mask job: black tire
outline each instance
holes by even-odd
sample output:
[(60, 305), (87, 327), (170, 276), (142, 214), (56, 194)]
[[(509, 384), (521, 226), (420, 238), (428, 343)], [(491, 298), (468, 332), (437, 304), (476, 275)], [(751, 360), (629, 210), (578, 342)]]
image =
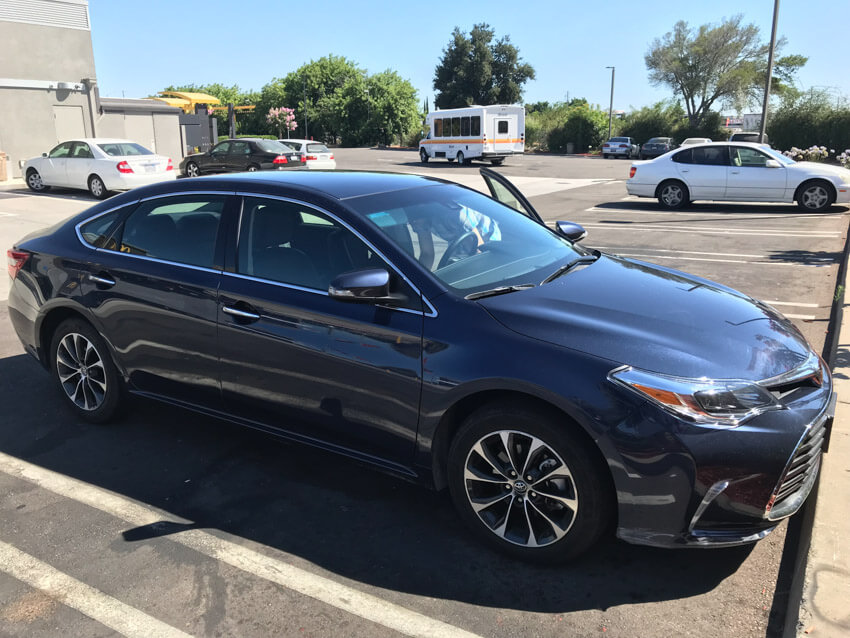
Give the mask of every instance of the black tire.
[(43, 192), (49, 189), (51, 187), (44, 184), (40, 175), (36, 169), (30, 168), (26, 174), (26, 182), (29, 189), (35, 192)]
[[(614, 515), (614, 494), (608, 472), (591, 443), (562, 419), (519, 403), (500, 403), (484, 407), (466, 419), (452, 442), (448, 459), (448, 482), (453, 501), (462, 519), (482, 540), (501, 551), (522, 559), (546, 563), (564, 561), (575, 557), (587, 550), (607, 531)], [(503, 453), (500, 459), (493, 455), (493, 450), (505, 452), (501, 434), (506, 436), (516, 462)], [(544, 444), (533, 452), (530, 459), (524, 458), (534, 438)], [(485, 450), (500, 466), (499, 471), (475, 449)], [(492, 502), (476, 512), (471, 503), (472, 499)], [(484, 478), (480, 481), (469, 477), (473, 473)], [(512, 468), (522, 466), (520, 477)]]
[(457, 161), (459, 166), (463, 166), (466, 165), (467, 161), (463, 153), (464, 152), (459, 151), (456, 156)]
[(201, 173), (198, 164), (192, 161), (191, 161), (186, 164), (185, 173), (186, 177), (195, 177), (200, 176)]
[(427, 151), (423, 148), (421, 148), (419, 152), (420, 158), (421, 163), (426, 164), (428, 163), (429, 159), (429, 157)]
[(446, 158), (448, 163), (453, 163), (455, 161), (454, 158)]
[(603, 154), (603, 159), (608, 159), (608, 154), (604, 153)]
[(690, 201), (687, 186), (679, 180), (668, 180), (661, 183), (656, 190), (656, 195), (660, 205), (664, 208), (670, 210), (677, 210), (686, 206)]
[(503, 164), (504, 162), (504, 158), (496, 158), (490, 160), (492, 165), (495, 166), (499, 166)]
[(68, 319), (58, 326), (51, 340), (49, 360), (51, 371), (66, 402), (80, 418), (93, 423), (104, 423), (112, 419), (119, 410), (122, 394), (121, 379), (104, 341), (90, 324), (81, 319)]
[(260, 170), (259, 166), (255, 164), (252, 164), (247, 167), (247, 172), (256, 172)]
[(834, 188), (827, 182), (823, 180), (812, 180), (802, 184), (798, 189), (795, 197), (799, 207), (808, 212), (820, 212), (832, 206), (836, 198)]
[(90, 176), (88, 180), (88, 189), (91, 195), (97, 199), (102, 200), (108, 197), (110, 194), (102, 180), (97, 174)]

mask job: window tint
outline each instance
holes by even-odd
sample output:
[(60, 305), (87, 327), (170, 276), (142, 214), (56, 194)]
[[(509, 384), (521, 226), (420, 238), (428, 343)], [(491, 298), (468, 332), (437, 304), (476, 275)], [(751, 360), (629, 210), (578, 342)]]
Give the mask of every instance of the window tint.
[(693, 164), (723, 166), (728, 165), (728, 152), (726, 147), (708, 147), (699, 147), (692, 149)]
[(307, 144), (307, 152), (312, 153), (325, 153), (330, 152), (326, 145), (322, 144)]
[(765, 167), (767, 160), (770, 159), (767, 155), (755, 149), (744, 147), (731, 147), (730, 152), (733, 166), (752, 167)]
[(434, 137), (442, 137), (443, 133), (442, 129), (443, 119), (436, 119), (433, 121), (434, 129)]
[(627, 143), (631, 140), (627, 137), (614, 137), (609, 140), (610, 142)]
[(480, 120), (480, 116), (474, 116), (470, 118), (470, 136), (480, 136), (481, 134)]
[[(260, 140), (254, 143), (263, 151), (275, 153), (280, 153), (291, 152), (290, 148), (284, 143), (279, 142), (275, 140)], [(246, 142), (233, 142), (232, 145), (241, 144), (250, 144)], [(234, 153), (237, 151), (231, 150), (230, 153)]]
[(500, 120), (499, 122), (498, 120), (498, 125), (497, 132), (500, 134), (507, 134), (508, 132), (508, 122), (505, 120)]
[(461, 117), (461, 136), (470, 136), (470, 117)]
[[(328, 216), (306, 205), (256, 197), (245, 197), (239, 243), (237, 271), (241, 274), (315, 290), (327, 291), (333, 279), (345, 272), (374, 268), (382, 268), (396, 274), (377, 253), (352, 232)], [(392, 276), (391, 288), (404, 293), (412, 300), (413, 307), (419, 310), (420, 304), (413, 290), (397, 276)]]
[(114, 239), (110, 240), (113, 228), (117, 220), (126, 209), (120, 209), (98, 217), (80, 226), (80, 233), (86, 243), (98, 248), (105, 248), (111, 250), (116, 250), (117, 245)]
[(152, 151), (138, 144), (131, 142), (116, 142), (112, 143), (104, 143), (97, 145), (101, 150), (108, 155), (114, 157), (118, 157), (142, 155), (153, 155)]
[(231, 144), (230, 142), (221, 142), (214, 147), (211, 152), (214, 154), (225, 154), (229, 153), (229, 151)]
[(250, 145), (246, 142), (233, 142), (230, 146), (229, 154), (236, 155), (249, 155), (251, 152)]
[(451, 135), (455, 137), (460, 136), (460, 117), (455, 117), (451, 119), (452, 124), (452, 128)]
[(189, 195), (151, 200), (143, 203), (125, 220), (119, 251), (175, 262), (210, 268), (214, 267), (216, 242), (219, 224), (226, 200), (224, 195)]
[(49, 152), (49, 158), (63, 158), (68, 156), (70, 152), (73, 142), (67, 142), (57, 146)]
[(688, 149), (677, 153), (672, 157), (673, 162), (684, 163), (688, 164), (692, 163), (692, 149)]
[(82, 142), (78, 142), (74, 144), (73, 149), (71, 153), (71, 157), (78, 158), (93, 158), (93, 155), (88, 144)]

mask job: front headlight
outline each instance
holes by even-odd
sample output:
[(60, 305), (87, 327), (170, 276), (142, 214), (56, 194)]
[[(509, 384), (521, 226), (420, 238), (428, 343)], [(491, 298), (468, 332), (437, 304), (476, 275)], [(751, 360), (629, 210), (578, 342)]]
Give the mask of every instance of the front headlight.
[(609, 375), (609, 379), (633, 391), (666, 410), (695, 423), (711, 427), (735, 427), (747, 419), (769, 410), (782, 408), (781, 404), (773, 394), (765, 388), (752, 382), (743, 380), (715, 380), (706, 378), (694, 379), (669, 376), (649, 372), (626, 366), (613, 370)]

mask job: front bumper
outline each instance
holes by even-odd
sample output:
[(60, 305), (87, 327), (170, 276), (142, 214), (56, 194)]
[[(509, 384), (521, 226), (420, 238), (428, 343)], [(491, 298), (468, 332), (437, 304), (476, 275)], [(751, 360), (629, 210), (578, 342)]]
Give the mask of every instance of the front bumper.
[(672, 422), (654, 418), (647, 426), (661, 435), (666, 450), (646, 450), (645, 445), (624, 452), (622, 468), (615, 468), (620, 517), (617, 536), (626, 542), (661, 547), (695, 546), (700, 547), (743, 545), (754, 542), (768, 535), (781, 521), (797, 512), (806, 500), (817, 479), (822, 453), (827, 449), (836, 401), (827, 367), (823, 365), (823, 387), (801, 388), (783, 410), (765, 413), (735, 428), (720, 430), (706, 430), (672, 418)]

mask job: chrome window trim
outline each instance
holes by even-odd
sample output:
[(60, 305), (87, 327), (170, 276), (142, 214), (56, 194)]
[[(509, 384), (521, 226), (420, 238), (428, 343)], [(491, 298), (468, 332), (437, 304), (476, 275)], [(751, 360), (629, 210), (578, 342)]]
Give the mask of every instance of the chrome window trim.
[(94, 251), (114, 255), (122, 255), (126, 257), (134, 258), (167, 265), (183, 267), (194, 270), (216, 274), (220, 274), (224, 272), (222, 270), (198, 266), (181, 262), (176, 262), (143, 255), (138, 255), (119, 251), (115, 251), (99, 248), (95, 248)]
[[(93, 216), (85, 219), (78, 223), (75, 227), (76, 236), (83, 246), (92, 250), (96, 251), (101, 249), (91, 244), (84, 239), (81, 232), (81, 226), (97, 219), (103, 216), (130, 205), (134, 204), (138, 204), (140, 200), (136, 200), (133, 202), (116, 206)], [(105, 251), (108, 252), (119, 252), (117, 251)]]
[[(386, 306), (381, 306), (395, 310), (418, 314), (428, 317), (435, 317), (439, 315), (436, 309), (421, 291), (400, 269), (357, 230), (336, 215), (318, 205), (289, 197), (241, 191), (237, 191), (235, 195), (243, 197), (253, 197), (278, 200), (296, 204), (314, 209), (334, 220), (354, 234), (382, 259), (419, 295), (428, 310), (424, 311)], [(307, 288), (281, 282), (276, 282), (238, 273), (226, 273), (246, 278), (275, 284), (290, 288), (321, 294), (327, 296), (327, 291)], [(239, 224), (240, 230), (242, 223), (242, 212), (240, 209)]]

